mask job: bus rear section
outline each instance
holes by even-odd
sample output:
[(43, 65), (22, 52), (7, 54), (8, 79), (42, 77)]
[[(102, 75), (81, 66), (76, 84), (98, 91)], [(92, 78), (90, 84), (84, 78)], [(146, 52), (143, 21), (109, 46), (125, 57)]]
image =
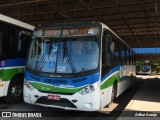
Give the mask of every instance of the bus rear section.
[[(23, 87), (24, 69), (25, 63), (25, 59), (31, 36), (32, 31), (34, 28), (35, 27), (30, 25), (0, 14), (0, 97), (3, 97), (6, 102), (11, 103), (15, 103), (19, 102), (23, 100), (23, 91), (22, 93)], [(19, 23), (18, 25), (15, 23)]]

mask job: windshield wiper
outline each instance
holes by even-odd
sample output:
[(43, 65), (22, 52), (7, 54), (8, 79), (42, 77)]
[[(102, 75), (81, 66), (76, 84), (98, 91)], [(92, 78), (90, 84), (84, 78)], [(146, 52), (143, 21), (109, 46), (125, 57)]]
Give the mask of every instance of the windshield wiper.
[(50, 40), (49, 51), (48, 56), (48, 60), (49, 60), (49, 56), (51, 53), (52, 48), (53, 49), (52, 45), (53, 41)]
[(58, 57), (59, 53), (60, 45), (62, 42), (63, 29), (63, 27), (61, 28), (60, 39), (59, 37), (60, 43), (59, 41), (58, 48), (56, 58), (55, 69), (55, 73), (57, 73), (57, 69), (58, 61)]
[(65, 41), (64, 51), (67, 55), (67, 59), (70, 66), (73, 72), (73, 73), (77, 73), (77, 71), (72, 59), (72, 57), (69, 52), (67, 46), (66, 48), (66, 43)]
[(46, 49), (44, 53), (42, 55), (39, 61), (38, 60), (35, 66), (35, 70), (37, 71), (42, 70), (43, 67), (45, 63), (44, 62), (46, 54), (49, 52), (49, 48), (47, 46)]

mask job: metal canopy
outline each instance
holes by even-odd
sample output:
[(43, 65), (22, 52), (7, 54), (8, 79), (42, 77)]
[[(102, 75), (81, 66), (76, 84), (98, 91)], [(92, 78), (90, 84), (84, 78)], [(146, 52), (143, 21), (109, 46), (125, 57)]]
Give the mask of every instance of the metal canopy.
[[(106, 24), (125, 41), (133, 48), (137, 48), (160, 47), (160, 6), (160, 0), (4, 0), (0, 2), (0, 13), (14, 18), (31, 24), (33, 25), (37, 25), (41, 23), (70, 22), (98, 21), (102, 22)], [(160, 59), (160, 57), (155, 57), (155, 59)], [(141, 56), (142, 59), (146, 57)]]

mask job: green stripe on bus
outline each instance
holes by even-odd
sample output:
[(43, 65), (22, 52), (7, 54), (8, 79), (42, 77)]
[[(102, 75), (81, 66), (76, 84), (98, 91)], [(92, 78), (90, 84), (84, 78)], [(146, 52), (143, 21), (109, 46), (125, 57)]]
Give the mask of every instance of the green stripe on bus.
[(119, 72), (117, 72), (117, 73), (112, 75), (107, 79), (105, 79), (105, 81), (101, 86), (101, 90), (104, 89), (113, 85), (115, 80), (117, 80), (117, 82), (120, 82), (121, 80), (119, 77)]
[(34, 88), (36, 88), (38, 90), (48, 92), (63, 93), (72, 93), (72, 94), (77, 92), (84, 88), (85, 87), (77, 88), (62, 88), (55, 86), (45, 84), (34, 82), (30, 82)]
[(0, 79), (2, 79), (7, 81), (11, 80), (13, 76), (17, 74), (24, 73), (24, 68), (11, 68), (9, 69), (1, 69), (0, 72)]

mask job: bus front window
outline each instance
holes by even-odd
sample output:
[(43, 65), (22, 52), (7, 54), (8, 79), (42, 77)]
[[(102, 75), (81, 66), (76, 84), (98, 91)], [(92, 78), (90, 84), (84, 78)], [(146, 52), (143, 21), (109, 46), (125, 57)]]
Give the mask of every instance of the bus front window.
[(55, 39), (55, 41), (47, 39), (37, 38), (39, 39), (34, 40), (31, 45), (31, 49), (29, 53), (29, 59), (28, 57), (27, 67), (28, 67), (33, 70), (47, 72), (51, 72), (55, 71), (55, 64), (56, 58), (58, 47), (58, 43)]
[(84, 72), (90, 70), (96, 69), (98, 67), (99, 55), (99, 49), (96, 36), (84, 36), (82, 37), (77, 37), (69, 38), (65, 37), (60, 40), (59, 38), (38, 38), (32, 42), (31, 46), (27, 63), (27, 67), (33, 70), (35, 70), (40, 72), (59, 73), (73, 73)]

